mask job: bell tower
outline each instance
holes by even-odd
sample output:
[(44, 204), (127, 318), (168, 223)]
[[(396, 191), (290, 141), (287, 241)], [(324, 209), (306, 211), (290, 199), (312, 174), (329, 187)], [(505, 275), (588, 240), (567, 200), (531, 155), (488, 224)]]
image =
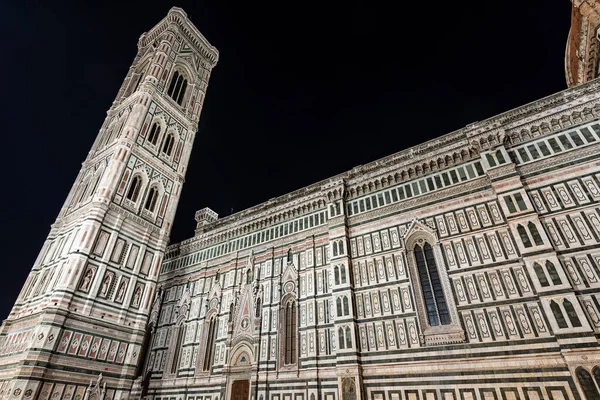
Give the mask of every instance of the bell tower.
[(138, 364), (143, 361), (146, 332), (154, 327), (147, 326), (149, 313), (157, 291), (156, 284), (160, 265), (164, 255), (197, 129), (211, 71), (218, 61), (218, 52), (202, 35), (181, 8), (172, 8), (164, 19), (139, 39), (137, 54), (90, 151), (22, 289), (11, 312), (0, 330), (0, 396), (10, 395), (10, 399), (64, 399), (87, 398), (97, 391), (112, 399), (127, 398), (136, 377)]

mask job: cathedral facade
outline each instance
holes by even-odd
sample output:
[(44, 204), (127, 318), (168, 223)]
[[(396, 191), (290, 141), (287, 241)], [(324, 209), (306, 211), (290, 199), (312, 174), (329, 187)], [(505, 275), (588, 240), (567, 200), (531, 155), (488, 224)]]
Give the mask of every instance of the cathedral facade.
[[(197, 226), (194, 237), (166, 247), (210, 75), (219, 55), (179, 9), (173, 8), (164, 20), (139, 39), (137, 56), (12, 311), (0, 330), (0, 397), (10, 399), (295, 400), (600, 400), (600, 81), (579, 71), (576, 59), (569, 63), (574, 38), (592, 40), (572, 27), (566, 57), (569, 89), (221, 219), (208, 207), (196, 212)], [(592, 20), (593, 1), (577, 1), (573, 6), (579, 28)]]

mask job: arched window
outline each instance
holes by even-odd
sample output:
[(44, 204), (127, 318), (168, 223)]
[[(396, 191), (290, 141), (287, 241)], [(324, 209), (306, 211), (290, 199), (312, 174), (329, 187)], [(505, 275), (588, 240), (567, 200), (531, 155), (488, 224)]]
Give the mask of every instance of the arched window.
[(559, 328), (568, 328), (568, 326), (559, 305), (553, 300), (550, 303), (550, 307)]
[(349, 315), (349, 306), (348, 297), (345, 296), (343, 299), (344, 316), (345, 315)]
[(161, 131), (161, 128), (159, 124), (155, 122), (152, 126), (148, 135), (147, 139), (152, 145), (156, 145)]
[(528, 224), (528, 228), (531, 234), (535, 244), (539, 246), (544, 244), (542, 239), (536, 226), (533, 222), (529, 222)]
[(592, 374), (596, 383), (596, 385), (600, 385), (600, 367), (596, 366), (592, 369)]
[(284, 362), (286, 366), (287, 365), (295, 364), (296, 360), (296, 344), (297, 326), (296, 307), (295, 302), (296, 301), (292, 300), (287, 303), (285, 311), (285, 323), (286, 327), (285, 338), (285, 358)]
[(563, 303), (563, 306), (571, 323), (572, 327), (581, 327), (582, 325), (580, 320), (572, 304), (569, 300), (565, 299)]
[(338, 339), (339, 349), (343, 349), (345, 348), (344, 331), (342, 327), (341, 326), (338, 330)]
[(333, 242), (333, 255), (334, 257), (338, 255), (338, 247), (337, 242)]
[(554, 264), (549, 261), (546, 262), (546, 267), (549, 275), (554, 285), (558, 285), (562, 284), (562, 282), (554, 265)]
[(425, 302), (428, 320), (430, 326), (446, 325), (451, 323), (448, 309), (432, 249), (429, 243), (426, 242), (423, 247), (416, 245), (414, 249), (414, 254), (423, 296)]
[[(340, 284), (340, 280), (339, 267), (337, 266), (334, 267), (334, 272), (335, 284), (338, 285)], [(335, 247), (335, 242), (334, 245)]]
[(262, 311), (261, 308), (262, 307), (261, 303), (261, 299), (259, 297), (256, 302), (256, 308), (255, 317), (260, 319)]
[(170, 85), (167, 94), (180, 105), (182, 105), (187, 86), (187, 80), (178, 72), (180, 71), (175, 71), (172, 77)]
[(349, 327), (346, 327), (345, 329), (346, 349), (352, 348), (352, 343), (351, 332)]
[(340, 240), (338, 245), (339, 249), (339, 253), (340, 255), (344, 254), (344, 244), (342, 240)]
[(158, 190), (155, 188), (151, 188), (148, 194), (145, 204), (144, 208), (153, 213), (155, 209), (158, 196)]
[(81, 192), (79, 193), (79, 197), (77, 201), (79, 204), (85, 197), (85, 195), (90, 185), (91, 176), (89, 176), (80, 184), (80, 188)]
[(214, 340), (216, 328), (216, 318), (213, 317), (208, 324), (208, 330), (207, 337), (203, 367), (203, 371), (209, 371), (212, 365), (212, 360), (214, 352)]
[(533, 267), (539, 282), (542, 287), (548, 287), (549, 283), (547, 278), (542, 268), (538, 263), (534, 263)]
[(523, 243), (525, 248), (533, 247), (532, 246), (532, 244), (529, 238), (525, 229), (522, 225), (519, 224), (517, 227), (517, 230), (520, 237)]
[(133, 178), (126, 196), (127, 198), (128, 199), (134, 202), (138, 202), (137, 201), (141, 187), (142, 184), (140, 176), (136, 176)]
[(229, 313), (228, 322), (232, 322), (233, 318), (234, 308), (234, 304), (232, 304), (234, 303), (230, 304)]
[(582, 367), (576, 368), (576, 375), (580, 385), (584, 393), (587, 400), (600, 400), (600, 395), (589, 372)]
[(506, 162), (504, 156), (500, 150), (499, 149), (496, 153), (496, 156), (498, 160), (499, 164), (502, 164)]
[(163, 144), (162, 151), (164, 153), (168, 156), (171, 156), (174, 144), (174, 135), (170, 134), (166, 136), (166, 137)]
[(177, 339), (175, 344), (174, 353), (171, 366), (171, 373), (173, 374), (177, 372), (179, 364), (181, 351), (181, 347), (183, 343), (183, 340), (185, 328), (183, 325), (179, 327), (178, 332)]
[(342, 316), (342, 305), (341, 298), (338, 297), (336, 300), (337, 312), (337, 316)]
[(341, 276), (341, 283), (346, 283), (346, 271), (345, 266), (342, 265), (340, 268)]

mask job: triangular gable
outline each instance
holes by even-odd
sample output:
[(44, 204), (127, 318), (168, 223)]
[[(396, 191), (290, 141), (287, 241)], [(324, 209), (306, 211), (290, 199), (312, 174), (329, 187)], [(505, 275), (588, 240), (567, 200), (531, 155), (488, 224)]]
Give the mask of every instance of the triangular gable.
[(239, 301), (234, 311), (233, 326), (233, 336), (234, 338), (241, 335), (251, 336), (253, 332), (255, 309), (254, 300), (254, 296), (252, 296), (252, 288), (250, 285), (246, 285), (242, 291), (240, 296), (238, 299)]
[(423, 231), (435, 237), (435, 232), (437, 231), (426, 224), (416, 219), (413, 219), (406, 230), (403, 235), (403, 239), (409, 238), (411, 235), (417, 232), (423, 232)]

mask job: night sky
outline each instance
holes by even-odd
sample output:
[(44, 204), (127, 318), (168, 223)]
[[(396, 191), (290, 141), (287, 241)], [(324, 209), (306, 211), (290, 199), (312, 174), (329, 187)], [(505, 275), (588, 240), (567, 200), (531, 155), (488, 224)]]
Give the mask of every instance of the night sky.
[(0, 249), (3, 255), (0, 318), (7, 316), (87, 154), (136, 53), (138, 36), (152, 28), (175, 5), (182, 7), (206, 38), (220, 50), (220, 60), (212, 74), (171, 240), (178, 242), (193, 235), (195, 211), (207, 206), (224, 216), (302, 187), (564, 89), (564, 52), (570, 21), (569, 0), (533, 1), (392, 2), (401, 8), (374, 6), (375, 2), (341, 1), (300, 2), (212, 1), (167, 2), (127, 1), (76, 2), (5, 0), (0, 3), (0, 53), (2, 144), (1, 168), (5, 171), (0, 200)]

